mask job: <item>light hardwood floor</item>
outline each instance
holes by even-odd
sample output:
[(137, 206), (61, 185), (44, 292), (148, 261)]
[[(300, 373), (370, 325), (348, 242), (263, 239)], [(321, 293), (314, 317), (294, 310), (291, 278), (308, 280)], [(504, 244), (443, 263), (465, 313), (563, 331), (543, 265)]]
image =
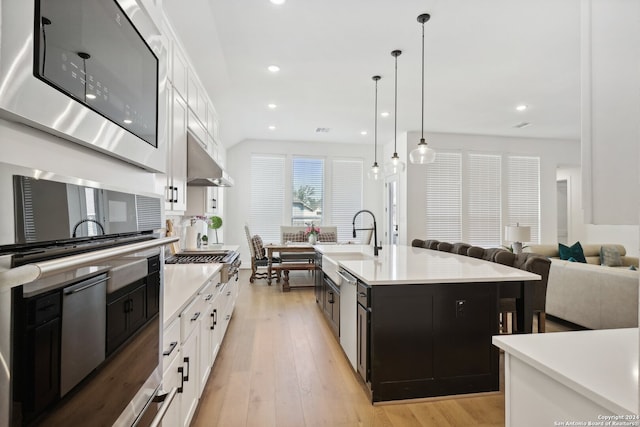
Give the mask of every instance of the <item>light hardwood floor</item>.
[[(192, 424), (197, 427), (274, 426), (280, 427), (325, 426), (337, 427), (348, 426), (446, 427), (451, 426), (504, 426), (504, 392), (487, 395), (397, 404), (371, 405), (363, 389), (316, 304), (312, 288), (294, 289), (288, 293), (282, 293), (278, 286), (267, 286), (265, 280), (258, 280), (250, 285), (246, 269), (240, 276), (240, 292), (234, 314), (221, 349), (203, 394)], [(292, 284), (308, 281), (307, 272), (292, 279)], [(547, 331), (564, 330), (562, 326), (555, 327), (548, 322)]]

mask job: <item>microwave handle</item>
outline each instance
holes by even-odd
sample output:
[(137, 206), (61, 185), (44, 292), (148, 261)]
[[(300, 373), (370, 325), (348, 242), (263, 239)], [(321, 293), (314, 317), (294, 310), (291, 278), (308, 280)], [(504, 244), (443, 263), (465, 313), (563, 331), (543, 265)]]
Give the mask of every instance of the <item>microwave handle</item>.
[(159, 427), (168, 409), (176, 395), (178, 391), (178, 387), (174, 387), (167, 393), (161, 394), (154, 397), (153, 402), (163, 402), (156, 415), (152, 421), (149, 427)]

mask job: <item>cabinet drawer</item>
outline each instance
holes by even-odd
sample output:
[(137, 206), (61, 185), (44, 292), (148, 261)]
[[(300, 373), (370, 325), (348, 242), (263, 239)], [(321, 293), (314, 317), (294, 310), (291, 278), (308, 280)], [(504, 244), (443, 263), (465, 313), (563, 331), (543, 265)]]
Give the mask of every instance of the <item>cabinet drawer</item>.
[(198, 325), (198, 321), (204, 314), (206, 303), (201, 297), (195, 297), (190, 304), (180, 315), (180, 334), (181, 342), (183, 343), (187, 340), (189, 336)]
[(162, 357), (163, 365), (163, 373), (166, 372), (167, 367), (173, 362), (180, 349), (180, 319), (176, 319), (164, 330), (163, 337), (163, 359)]

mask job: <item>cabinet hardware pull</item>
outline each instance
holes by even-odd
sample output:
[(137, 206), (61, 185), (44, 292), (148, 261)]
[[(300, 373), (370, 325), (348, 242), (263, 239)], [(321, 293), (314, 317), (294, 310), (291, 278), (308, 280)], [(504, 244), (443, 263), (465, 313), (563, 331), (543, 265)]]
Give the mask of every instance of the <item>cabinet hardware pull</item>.
[(167, 356), (171, 355), (171, 354), (176, 347), (177, 346), (177, 342), (175, 341), (173, 342), (171, 342), (169, 346), (169, 349), (164, 351), (163, 354), (163, 356)]
[(175, 191), (175, 197), (173, 201), (173, 203), (178, 203), (179, 194), (178, 191), (179, 190), (178, 187), (174, 187)]
[(227, 322), (229, 319), (230, 321), (231, 315), (227, 315), (226, 318)]
[(217, 309), (214, 309), (212, 313), (211, 314), (212, 320), (212, 324), (210, 328), (212, 330), (214, 330), (217, 323)]
[(56, 304), (50, 304), (46, 305), (37, 309), (37, 311), (41, 312), (46, 311), (47, 311), (52, 308), (56, 306)]
[(210, 301), (213, 297), (212, 293), (211, 295), (210, 293), (205, 299), (205, 301)]
[(359, 292), (358, 294), (359, 296), (364, 298), (365, 297), (368, 295), (364, 292)]
[(181, 384), (179, 388), (178, 386), (178, 393), (182, 393), (183, 391), (185, 379), (184, 374), (184, 368), (182, 367), (178, 367), (178, 373), (180, 373), (181, 379)]
[(168, 393), (156, 396), (153, 400), (155, 402), (163, 402), (162, 405), (151, 423), (150, 427), (159, 427), (176, 394), (178, 393), (178, 387), (173, 387)]
[(128, 300), (129, 304), (129, 312), (133, 312), (134, 310), (133, 298)]
[(184, 374), (184, 381), (186, 382), (190, 381), (189, 380), (190, 364), (189, 357), (184, 357), (183, 361), (187, 364), (187, 372), (185, 376)]
[(334, 302), (334, 293), (331, 291), (329, 291), (330, 299), (328, 302), (331, 304), (335, 303)]
[(201, 313), (200, 312), (196, 312), (192, 318), (190, 319), (192, 323), (193, 322), (196, 321), (199, 317)]
[(231, 295), (231, 291), (228, 291), (226, 295), (229, 296)]

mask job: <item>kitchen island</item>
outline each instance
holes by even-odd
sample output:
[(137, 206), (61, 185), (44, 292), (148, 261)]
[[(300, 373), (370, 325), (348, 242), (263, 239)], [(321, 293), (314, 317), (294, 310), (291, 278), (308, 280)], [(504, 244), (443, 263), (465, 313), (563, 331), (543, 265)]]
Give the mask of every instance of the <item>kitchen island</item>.
[[(525, 289), (540, 280), (540, 276), (518, 269), (474, 258), (443, 252), (405, 246), (389, 246), (382, 249), (378, 257), (373, 256), (372, 247), (353, 245), (317, 245), (316, 250), (322, 257), (323, 280), (315, 282), (333, 296), (318, 299), (322, 292), (316, 292), (318, 305), (325, 307), (327, 303), (339, 304), (331, 309), (339, 312), (337, 334), (345, 352), (364, 381), (373, 402), (495, 391), (499, 390), (499, 351), (491, 343), (492, 336), (499, 333), (498, 304), (501, 292), (508, 289), (526, 297)], [(350, 319), (355, 319), (356, 327), (352, 327)]]
[(505, 410), (506, 426), (531, 427), (545, 425), (572, 425), (610, 425), (639, 425), (638, 356), (639, 328), (598, 330), (563, 332), (544, 334), (494, 337), (492, 342), (505, 351)]

